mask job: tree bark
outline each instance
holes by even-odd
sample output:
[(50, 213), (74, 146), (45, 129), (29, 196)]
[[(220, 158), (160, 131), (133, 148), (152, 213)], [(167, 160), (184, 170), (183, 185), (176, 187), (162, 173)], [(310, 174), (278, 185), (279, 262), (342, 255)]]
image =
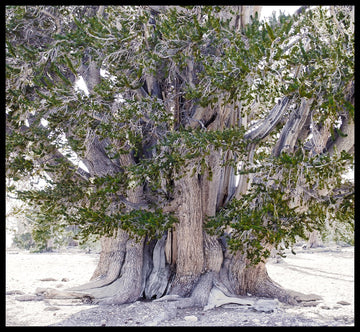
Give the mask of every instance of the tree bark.
[(171, 294), (177, 294), (181, 296), (189, 296), (193, 288), (194, 284), (198, 279), (204, 268), (203, 235), (203, 231), (202, 227), (203, 221), (203, 216), (200, 184), (198, 177), (194, 176), (193, 177), (188, 174), (178, 181), (175, 185), (181, 197), (181, 202), (178, 211), (178, 215), (179, 221), (175, 228), (176, 236), (176, 241), (175, 243), (177, 255), (175, 259), (176, 269), (176, 275), (171, 288)]

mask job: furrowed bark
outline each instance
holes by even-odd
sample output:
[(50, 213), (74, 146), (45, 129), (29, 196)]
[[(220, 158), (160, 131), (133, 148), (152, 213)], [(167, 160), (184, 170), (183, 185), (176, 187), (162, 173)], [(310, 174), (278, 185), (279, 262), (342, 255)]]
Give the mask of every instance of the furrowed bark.
[(179, 220), (175, 227), (176, 235), (176, 250), (177, 254), (175, 262), (176, 266), (176, 275), (172, 285), (170, 294), (177, 294), (181, 296), (189, 296), (195, 283), (203, 271), (204, 266), (203, 243), (203, 230), (202, 228), (203, 218), (201, 196), (201, 190), (199, 185), (199, 181), (196, 176), (192, 177), (190, 175), (186, 175), (175, 184), (178, 191), (181, 196), (181, 203), (179, 206), (177, 215)]
[(287, 97), (283, 97), (273, 108), (269, 113), (267, 117), (264, 119), (251, 126), (248, 131), (244, 136), (245, 139), (253, 139), (251, 140), (261, 139), (265, 138), (278, 123), (283, 115), (287, 109), (289, 103), (289, 99)]
[(275, 146), (273, 151), (273, 155), (279, 156), (282, 151), (292, 153), (294, 150), (295, 145), (306, 121), (308, 118), (310, 112), (313, 99), (308, 99), (302, 98), (301, 103), (299, 108), (294, 110), (291, 114), (289, 119), (283, 128), (279, 138), (278, 142)]

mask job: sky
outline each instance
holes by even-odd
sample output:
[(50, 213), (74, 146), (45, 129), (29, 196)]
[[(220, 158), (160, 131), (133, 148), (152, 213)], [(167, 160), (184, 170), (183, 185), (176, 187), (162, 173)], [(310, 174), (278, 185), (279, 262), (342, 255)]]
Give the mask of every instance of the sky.
[(270, 17), (272, 16), (272, 12), (275, 11), (277, 14), (278, 16), (280, 9), (283, 13), (284, 12), (287, 14), (292, 14), (301, 6), (289, 6), (283, 5), (281, 6), (262, 6), (261, 14), (261, 18)]

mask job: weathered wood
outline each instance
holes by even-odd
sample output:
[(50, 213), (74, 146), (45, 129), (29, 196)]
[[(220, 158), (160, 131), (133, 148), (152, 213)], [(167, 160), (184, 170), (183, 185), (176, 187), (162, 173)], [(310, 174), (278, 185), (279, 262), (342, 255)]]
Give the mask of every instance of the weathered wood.
[(86, 297), (91, 298), (95, 298), (89, 293), (85, 292), (81, 292), (66, 290), (61, 290), (50, 288), (37, 288), (36, 291), (36, 295), (47, 299), (82, 299)]
[(230, 297), (225, 295), (222, 291), (215, 287), (213, 287), (210, 292), (209, 296), (208, 303), (204, 308), (204, 310), (209, 310), (222, 305), (227, 304), (233, 303), (241, 305), (249, 306), (254, 305), (255, 301), (253, 298), (247, 297)]
[(273, 108), (269, 113), (264, 119), (259, 121), (250, 127), (247, 132), (244, 136), (245, 139), (253, 139), (251, 140), (261, 139), (265, 138), (278, 123), (281, 119), (282, 116), (286, 111), (289, 104), (289, 97), (283, 97)]
[(101, 250), (99, 262), (94, 272), (90, 282), (76, 287), (71, 288), (71, 290), (84, 290), (97, 288), (105, 286), (110, 284), (118, 278), (120, 273), (121, 268), (125, 258), (126, 252), (126, 244), (129, 238), (128, 234), (120, 229), (114, 237), (103, 237), (101, 240), (102, 250)]
[(175, 226), (176, 234), (176, 243), (172, 243), (177, 247), (176, 268), (176, 275), (172, 285), (171, 293), (183, 296), (189, 295), (195, 282), (203, 271), (204, 265), (203, 242), (203, 213), (201, 208), (202, 204), (201, 188), (197, 177), (189, 174), (175, 182), (181, 201), (177, 214), (179, 221)]
[(164, 249), (166, 242), (166, 234), (159, 240), (158, 240), (154, 248), (152, 257), (153, 267), (150, 276), (147, 278), (144, 292), (144, 296), (149, 299), (161, 297), (164, 294), (169, 282), (170, 270), (169, 266), (166, 262), (165, 252)]
[(273, 150), (273, 155), (278, 156), (280, 155), (280, 152), (286, 152), (290, 153), (293, 152), (296, 143), (306, 121), (308, 117), (313, 99), (302, 98), (299, 108), (293, 110), (288, 121), (286, 123), (281, 132), (280, 137), (278, 141)]
[(338, 135), (338, 136), (335, 141), (329, 144), (329, 146), (328, 150), (331, 156), (332, 155), (333, 155), (335, 151), (339, 152), (343, 150), (346, 152), (350, 153), (350, 151), (354, 148), (355, 142), (355, 125), (353, 120), (347, 117), (342, 119), (344, 120), (343, 121), (340, 128), (341, 132), (345, 135)]

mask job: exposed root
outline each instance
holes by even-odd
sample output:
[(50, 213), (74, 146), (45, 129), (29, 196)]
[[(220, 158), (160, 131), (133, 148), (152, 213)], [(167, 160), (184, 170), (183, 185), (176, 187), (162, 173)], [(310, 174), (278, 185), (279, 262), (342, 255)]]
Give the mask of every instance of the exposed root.
[[(257, 302), (255, 298), (247, 296), (249, 292), (252, 296), (276, 299), (286, 304), (305, 306), (316, 306), (322, 298), (314, 294), (304, 294), (283, 288), (271, 279), (264, 268), (260, 270), (248, 270), (248, 274), (257, 272), (256, 278), (245, 278), (251, 276), (242, 274), (240, 280), (243, 288), (235, 290), (229, 287), (229, 280), (219, 273), (209, 271), (199, 276), (177, 276), (177, 282), (175, 286), (170, 288), (168, 294), (155, 300), (157, 302), (172, 302), (176, 308), (201, 307), (205, 310), (232, 303), (255, 308)], [(127, 249), (127, 254), (122, 267), (120, 276), (115, 281), (101, 287), (87, 288), (97, 285), (97, 281), (95, 280), (85, 285), (64, 290), (46, 288), (36, 289), (36, 295), (49, 299), (80, 299), (84, 302), (99, 304), (122, 304), (135, 302), (145, 294), (144, 289), (152, 290), (146, 295), (163, 293), (166, 285), (165, 279), (159, 284), (155, 283), (157, 278), (153, 279), (152, 287), (146, 288), (142, 264), (134, 264), (142, 249), (138, 246), (132, 246)], [(165, 268), (165, 260), (161, 255), (157, 255), (154, 266), (155, 274), (159, 278), (159, 272)], [(164, 251), (154, 249), (155, 253)], [(243, 282), (248, 279), (254, 282)], [(187, 286), (182, 289), (182, 285)]]
[[(212, 272), (208, 272), (200, 277), (196, 286), (192, 292), (190, 297), (183, 297), (178, 294), (170, 294), (154, 300), (153, 302), (169, 302), (174, 309), (182, 309), (192, 307), (200, 307), (205, 310), (209, 310), (227, 304), (236, 304), (260, 311), (272, 311), (277, 305), (279, 301), (294, 305), (307, 306), (316, 306), (321, 297), (313, 294), (306, 294), (284, 289), (275, 283), (269, 278), (264, 286), (263, 291), (259, 287), (259, 292), (251, 295), (273, 298), (268, 300), (259, 299), (255, 297), (245, 296), (229, 295), (228, 291), (223, 290), (227, 288), (217, 280)], [(81, 299), (83, 303), (102, 304), (121, 304), (133, 302), (137, 301), (136, 294), (129, 292), (127, 287), (124, 287), (121, 278), (110, 285), (86, 292), (53, 289), (49, 288), (37, 288), (36, 295), (44, 299)], [(265, 309), (264, 308), (264, 301), (266, 302)]]
[(36, 290), (36, 294), (37, 296), (41, 296), (46, 299), (89, 299), (93, 300), (94, 297), (91, 294), (83, 292), (68, 291), (64, 291), (56, 289), (48, 288), (37, 288)]
[(255, 301), (256, 300), (250, 297), (231, 297), (227, 296), (220, 290), (216, 287), (213, 287), (209, 295), (208, 302), (208, 303), (204, 308), (204, 310), (208, 310), (227, 304), (233, 303), (241, 305), (250, 306), (254, 305)]
[(322, 299), (320, 296), (312, 294), (304, 294), (294, 291), (286, 289), (272, 280), (269, 276), (266, 269), (265, 263), (260, 263), (255, 266), (245, 267), (245, 261), (242, 256), (235, 257), (234, 255), (229, 266), (230, 276), (229, 283), (232, 287), (230, 288), (237, 294), (245, 296), (245, 295), (250, 294), (253, 296), (277, 299), (281, 302), (292, 305), (309, 305), (313, 304), (315, 305), (319, 302), (314, 302)]
[(110, 277), (107, 276), (102, 278), (100, 277), (89, 282), (81, 285), (72, 287), (67, 290), (72, 291), (88, 291), (92, 289), (102, 288), (103, 287), (107, 286), (113, 282), (114, 282), (114, 278)]
[(317, 305), (322, 298), (322, 297), (315, 294), (306, 294), (291, 290), (286, 289), (281, 286), (275, 282), (268, 276), (260, 282), (262, 283), (257, 284), (255, 291), (252, 292), (252, 295), (263, 297), (271, 298), (275, 298), (284, 303), (292, 305), (309, 306), (313, 305)]
[[(218, 288), (220, 282), (215, 282), (216, 274), (212, 272), (207, 272), (200, 277), (195, 287), (192, 292), (190, 297), (183, 297), (178, 294), (171, 294), (155, 300), (157, 302), (168, 301), (174, 303), (176, 308), (201, 307), (207, 310), (220, 306), (224, 304), (232, 303), (236, 303), (240, 305), (245, 305), (250, 306), (254, 304), (255, 300), (251, 298), (247, 298), (235, 296), (232, 297), (225, 295), (223, 291)], [(219, 287), (222, 289), (227, 289), (223, 285)]]
[(295, 300), (297, 305), (304, 306), (316, 306), (322, 299), (322, 297), (318, 295), (314, 294), (305, 294), (293, 291), (289, 291), (290, 293), (289, 295)]

